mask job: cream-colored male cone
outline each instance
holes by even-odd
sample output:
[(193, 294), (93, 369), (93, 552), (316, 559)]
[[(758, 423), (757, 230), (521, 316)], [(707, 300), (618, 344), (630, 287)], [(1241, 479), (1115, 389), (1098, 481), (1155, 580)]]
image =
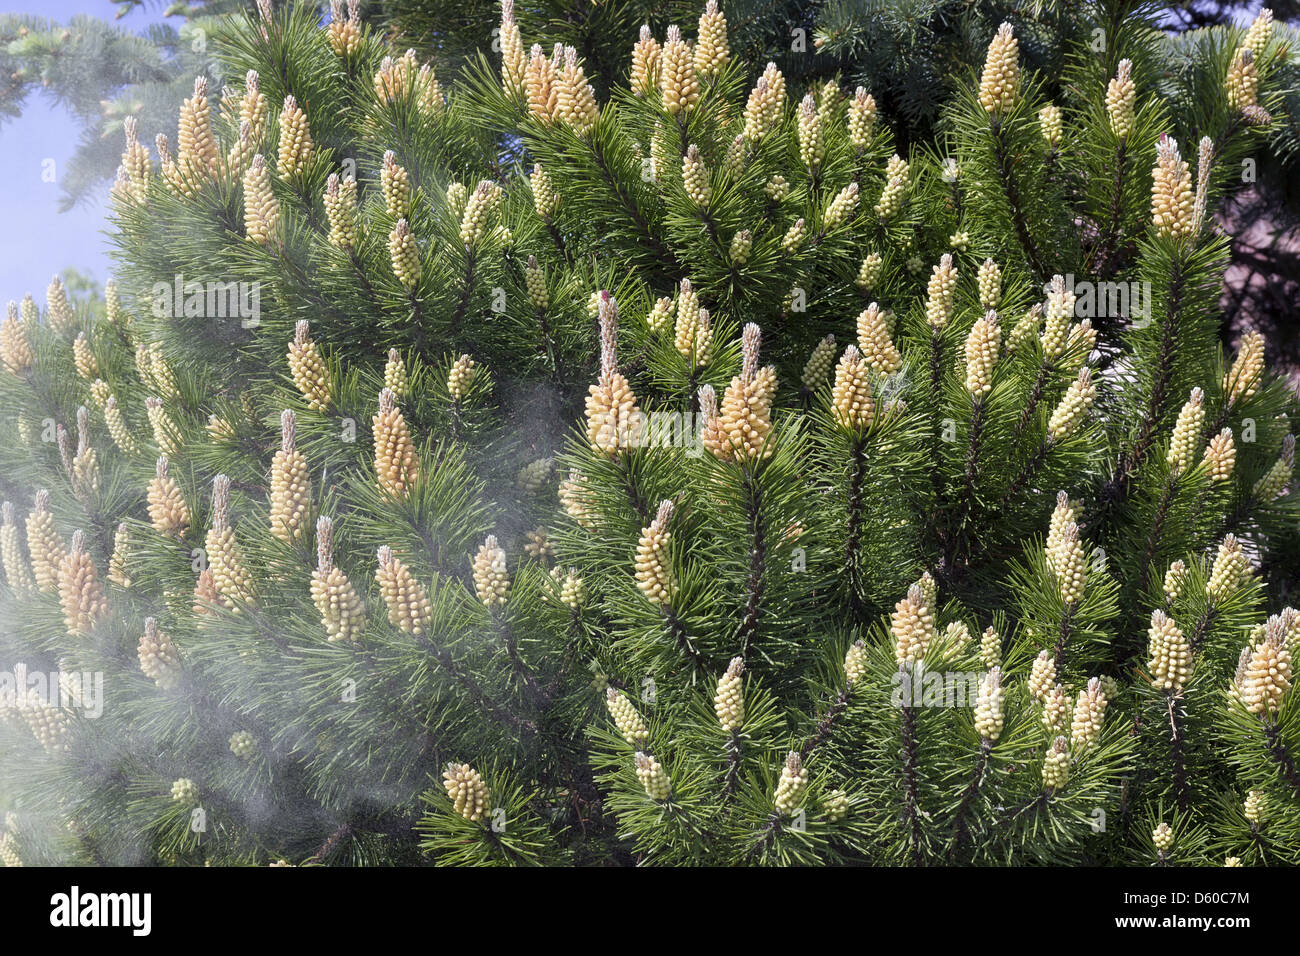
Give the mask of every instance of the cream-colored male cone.
[(391, 548), (385, 545), (377, 549), (378, 569), (376, 573), (376, 580), (388, 610), (388, 621), (403, 631), (418, 637), (426, 635), (432, 622), (433, 612), (427, 593), (403, 562), (395, 556)]
[(869, 380), (868, 366), (857, 346), (850, 345), (845, 350), (836, 368), (832, 392), (832, 410), (836, 422), (845, 429), (855, 432), (868, 428), (875, 419), (875, 402)]
[(278, 175), (283, 178), (292, 177), (304, 171), (313, 158), (314, 146), (306, 115), (293, 95), (289, 95), (284, 98), (279, 124), (280, 132), (277, 171)]
[(159, 533), (176, 537), (184, 537), (188, 530), (190, 518), (188, 506), (180, 489), (170, 474), (170, 461), (164, 454), (157, 459), (155, 476), (150, 482), (147, 489), (147, 509), (152, 525)]
[(229, 609), (236, 609), (239, 605), (253, 603), (253, 579), (246, 567), (231, 524), (229, 511), (231, 482), (228, 476), (220, 473), (213, 480), (212, 513), (211, 525), (205, 537), (205, 549), (214, 584), (222, 603)]
[(378, 409), (372, 420), (374, 451), (374, 462), (378, 486), (381, 492), (394, 499), (406, 499), (420, 478), (420, 463), (407, 424), (391, 389), (385, 387), (379, 394)]
[(705, 447), (721, 460), (744, 462), (770, 458), (774, 451), (767, 441), (772, 428), (771, 408), (777, 384), (775, 367), (770, 365), (762, 368), (758, 365), (762, 334), (756, 323), (747, 323), (742, 334), (742, 373), (732, 378), (724, 393), (721, 407), (715, 416), (706, 416), (702, 436)]
[(37, 587), (42, 592), (50, 592), (57, 588), (60, 567), (66, 552), (64, 541), (57, 529), (52, 515), (49, 509), (50, 491), (42, 489), (36, 493), (34, 507), (27, 517), (26, 525), (28, 549), (31, 557), (33, 573)]
[(632, 746), (643, 746), (649, 738), (649, 731), (634, 705), (626, 695), (612, 687), (607, 687), (606, 692), (606, 703), (608, 711), (621, 736)]
[(698, 37), (693, 56), (693, 61), (696, 72), (702, 77), (708, 78), (717, 74), (728, 61), (730, 57), (729, 42), (727, 32), (727, 22), (720, 8), (717, 0), (708, 0), (698, 23)]
[(671, 783), (667, 773), (660, 763), (652, 756), (639, 751), (634, 756), (634, 766), (636, 775), (647, 796), (657, 801), (667, 800), (671, 795)]
[(1188, 164), (1181, 158), (1177, 142), (1163, 133), (1156, 148), (1156, 163), (1152, 171), (1151, 210), (1152, 225), (1158, 235), (1175, 239), (1191, 236), (1198, 228), (1193, 218), (1194, 194)]
[(507, 600), (510, 586), (506, 563), (506, 554), (494, 535), (489, 535), (473, 559), (472, 574), (476, 592), (480, 600), (489, 608), (504, 606)]
[(784, 817), (792, 816), (799, 807), (808, 788), (809, 778), (808, 770), (803, 766), (799, 752), (791, 751), (787, 756), (774, 795), (774, 803), (777, 814)]
[(659, 73), (660, 87), (663, 107), (671, 114), (678, 115), (692, 110), (699, 101), (700, 93), (697, 75), (690, 47), (682, 38), (680, 29), (676, 26), (669, 26), (660, 57)]
[(3, 518), (3, 524), (0, 528), (0, 559), (3, 563), (6, 581), (13, 592), (19, 596), (31, 594), (36, 591), (36, 582), (29, 568), (24, 555), (20, 531), (15, 521), (16, 512), (13, 504), (6, 500), (0, 507), (0, 514)]
[(801, 378), (802, 383), (806, 388), (814, 390), (825, 384), (829, 379), (829, 373), (835, 361), (836, 341), (833, 334), (827, 334), (814, 349), (805, 365)]
[(292, 410), (286, 409), (281, 414), (282, 443), (272, 461), (270, 495), (270, 527), (273, 535), (285, 542), (293, 542), (305, 532), (311, 506), (311, 481), (306, 459), (296, 444), (296, 417)]
[(1070, 744), (1075, 753), (1080, 753), (1090, 748), (1099, 740), (1102, 730), (1104, 714), (1109, 701), (1103, 692), (1100, 678), (1092, 677), (1085, 688), (1079, 692), (1074, 708), (1071, 720)]
[(1181, 693), (1191, 675), (1192, 655), (1190, 645), (1177, 625), (1164, 611), (1157, 609), (1153, 613), (1148, 634), (1148, 668), (1154, 688), (1175, 695)]
[(974, 722), (976, 730), (984, 741), (994, 742), (998, 740), (1004, 725), (1004, 694), (1000, 667), (993, 667), (980, 682), (974, 713)]
[(502, 0), (499, 32), (501, 55), (500, 75), (503, 89), (512, 97), (517, 96), (524, 91), (526, 67), (527, 62), (520, 28), (514, 16), (514, 0)]
[(443, 779), (444, 787), (456, 813), (470, 821), (479, 822), (491, 811), (489, 790), (477, 771), (467, 764), (450, 763), (445, 769)]
[(639, 440), (642, 415), (636, 397), (627, 380), (618, 369), (617, 354), (618, 311), (616, 302), (606, 290), (599, 293), (598, 306), (601, 349), (601, 372), (596, 384), (590, 386), (586, 402), (587, 436), (592, 448), (613, 457), (635, 446)]
[(671, 605), (675, 592), (675, 584), (672, 573), (670, 554), (672, 535), (669, 527), (674, 511), (673, 501), (667, 500), (660, 503), (655, 519), (642, 531), (638, 543), (635, 561), (635, 578), (637, 586), (651, 603), (663, 606)]
[(298, 320), (295, 325), (295, 335), (288, 348), (287, 359), (295, 385), (313, 410), (323, 411), (330, 405), (331, 397), (328, 369), (316, 345), (310, 337), (310, 327), (307, 320)]
[(179, 683), (182, 675), (179, 652), (169, 636), (160, 629), (154, 617), (145, 618), (143, 634), (138, 643), (138, 656), (141, 672), (147, 677), (154, 680), (159, 689), (168, 690), (175, 688)]
[(321, 622), (330, 643), (356, 641), (365, 623), (364, 605), (347, 576), (334, 562), (334, 528), (331, 518), (322, 516), (316, 523), (318, 564), (313, 572), (310, 588), (313, 601), (321, 617)]
[(1019, 79), (1018, 56), (1018, 42), (1015, 37), (1010, 23), (1003, 22), (987, 48), (986, 59), (980, 83), (978, 96), (980, 104), (988, 113), (998, 116), (1008, 113), (1015, 103)]
[(269, 169), (263, 156), (257, 153), (253, 158), (249, 167), (243, 178), (245, 225), (247, 239), (259, 245), (267, 245), (278, 230), (280, 215), (279, 204), (272, 190)]
[(1286, 633), (1278, 618), (1274, 617), (1265, 625), (1263, 639), (1251, 646), (1239, 688), (1239, 696), (1246, 710), (1255, 715), (1271, 715), (1280, 710), (1292, 683), (1292, 661)]
[(109, 607), (103, 592), (93, 560), (86, 550), (85, 531), (78, 530), (73, 534), (71, 546), (59, 567), (58, 589), (67, 631), (70, 636), (88, 636), (96, 625), (108, 615)]
[(723, 730), (734, 733), (740, 729), (744, 722), (745, 710), (743, 678), (745, 668), (742, 657), (735, 657), (731, 661), (726, 672), (719, 679), (715, 690), (714, 703), (715, 713)]
[(922, 588), (915, 584), (910, 587), (906, 596), (896, 604), (891, 620), (891, 633), (894, 639), (895, 657), (900, 663), (921, 661), (936, 636), (936, 627), (932, 611), (925, 598)]

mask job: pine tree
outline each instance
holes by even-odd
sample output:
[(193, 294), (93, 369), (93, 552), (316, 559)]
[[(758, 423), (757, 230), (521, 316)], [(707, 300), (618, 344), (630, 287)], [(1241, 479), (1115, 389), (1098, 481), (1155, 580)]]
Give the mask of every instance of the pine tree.
[[(1221, 350), (1217, 296), (1228, 241), (1207, 223), (1239, 166), (1275, 124), (1274, 37), (1241, 31), (1200, 68), (1221, 82), (1202, 104), (1199, 145), (1166, 134), (1170, 103), (1156, 82), (1155, 26), (1138, 11), (1118, 20), (1101, 59), (1081, 42), (1053, 103), (1006, 23), (944, 109), (943, 137), (903, 152), (869, 91), (795, 79), (737, 56), (719, 10), (626, 40), (626, 77), (599, 94), (579, 50), (521, 30), (499, 58), (477, 55), (456, 84), (358, 23), (355, 34), (322, 28), (311, 6), (263, 7), (214, 38), (227, 73), (245, 80), (215, 103), (201, 80), (181, 106), (178, 140), (143, 158), (133, 139), (113, 198), (120, 269), (102, 304), (75, 304), (52, 282), (43, 318), (34, 301), (14, 306), (0, 331), (4, 420), (4, 656), (25, 664), (23, 690), (3, 702), (4, 752), (26, 770), (2, 778), (4, 862), (604, 864), (1296, 862), (1300, 806), (1290, 654), (1300, 620), (1260, 569), (1295, 540), (1293, 397), (1265, 369), (1260, 335)], [(87, 707), (86, 672), (104, 674), (102, 714)], [(57, 669), (63, 698), (24, 689)]]

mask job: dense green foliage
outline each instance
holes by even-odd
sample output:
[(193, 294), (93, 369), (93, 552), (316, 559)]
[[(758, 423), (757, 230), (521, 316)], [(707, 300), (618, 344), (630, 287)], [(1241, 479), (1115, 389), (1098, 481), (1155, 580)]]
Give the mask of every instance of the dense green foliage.
[[(656, 28), (654, 69), (631, 68), (631, 9), (620, 59), (532, 58), (504, 19), (502, 51), (469, 55), (454, 85), (357, 20), (323, 29), (310, 4), (230, 19), (212, 38), (225, 77), (243, 78), (219, 104), (201, 82), (183, 108), (174, 156), (128, 150), (113, 199), (119, 272), (104, 301), (70, 306), (56, 283), (41, 317), (25, 303), (0, 328), (4, 587), (0, 663), (103, 676), (102, 714), (13, 695), (1, 721), (5, 862), (581, 864), (1005, 863), (1291, 863), (1300, 848), (1300, 698), (1289, 693), (1289, 650), (1300, 628), (1267, 564), (1295, 548), (1294, 396), (1263, 369), (1258, 336), (1223, 351), (1217, 297), (1228, 244), (1209, 217), (1279, 120), (1278, 36), (1230, 30), (1195, 62), (1192, 102), (1161, 86), (1162, 38), (1143, 9), (1118, 1), (1083, 7), (1105, 41), (1079, 30), (1049, 77), (1029, 69), (1010, 28), (976, 27), (988, 64), (955, 78), (933, 143), (902, 150), (869, 93), (759, 67), (741, 30), (725, 56), (711, 8), (690, 45)], [(257, 309), (215, 311), (213, 283), (245, 283)], [(571, 39), (533, 11), (520, 17), (520, 40)], [(1255, 43), (1259, 90), (1225, 91)]]

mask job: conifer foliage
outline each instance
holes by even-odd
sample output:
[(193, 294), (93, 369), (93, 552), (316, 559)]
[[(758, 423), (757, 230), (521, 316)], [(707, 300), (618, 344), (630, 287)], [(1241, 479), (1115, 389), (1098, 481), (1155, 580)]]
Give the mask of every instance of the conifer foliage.
[(231, 18), (213, 44), (236, 85), (217, 92), (201, 76), (179, 109), (178, 134), (129, 128), (112, 204), (119, 269), (102, 302), (73, 302), (59, 279), (0, 322), (5, 655), (16, 676), (0, 705), (4, 863), (653, 864), (1273, 864), (1300, 860), (1300, 699), (1289, 693), (1300, 617), (1269, 582), (1269, 563), (1296, 535), (1294, 397), (1265, 370), (1259, 334), (1221, 351), (1217, 294), (1227, 243), (1210, 214), (1278, 118), (1272, 72), (1285, 54), (1264, 15), (1206, 63), (1197, 143), (1171, 137), (1152, 21), (1125, 0), (1085, 6), (1106, 42), (1072, 50), (1056, 103), (1024, 61), (1010, 23), (991, 32), (982, 71), (958, 78), (936, 141), (903, 151), (870, 91), (796, 80), (733, 52), (725, 4), (626, 39), (625, 69), (599, 94), (579, 50), (523, 31), (510, 0), (500, 6), (499, 49), (477, 54), (454, 85), (417, 51), (394, 50), (342, 4), (323, 27), (309, 3)]

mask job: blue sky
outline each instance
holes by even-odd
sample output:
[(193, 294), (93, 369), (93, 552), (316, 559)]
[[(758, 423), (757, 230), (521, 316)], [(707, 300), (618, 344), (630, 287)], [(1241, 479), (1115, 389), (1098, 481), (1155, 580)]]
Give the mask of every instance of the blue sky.
[[(108, 278), (110, 267), (107, 242), (103, 234), (106, 196), (61, 215), (57, 210), (61, 189), (56, 179), (73, 152), (82, 132), (78, 122), (48, 96), (33, 92), (24, 105), (23, 116), (0, 125), (0, 208), (5, 226), (0, 232), (0, 302), (19, 298), (30, 290), (40, 303), (52, 275), (71, 266), (102, 281)], [(117, 9), (109, 0), (0, 0), (7, 12), (29, 13), (63, 22), (75, 14), (90, 14), (111, 21)], [(122, 28), (138, 32), (161, 17), (162, 4), (152, 4), (150, 10), (137, 11), (115, 23)], [(46, 182), (42, 174), (47, 160), (53, 160), (54, 182)]]

